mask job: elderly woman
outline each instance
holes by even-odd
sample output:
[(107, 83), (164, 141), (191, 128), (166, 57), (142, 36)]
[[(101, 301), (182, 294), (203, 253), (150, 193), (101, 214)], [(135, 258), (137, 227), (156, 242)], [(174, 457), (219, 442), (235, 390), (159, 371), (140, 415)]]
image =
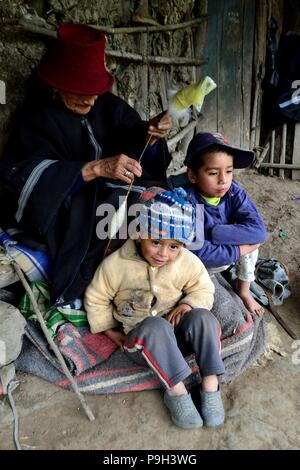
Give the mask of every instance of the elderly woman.
[[(105, 35), (89, 26), (68, 24), (59, 27), (57, 39), (52, 49), (38, 69), (38, 75), (45, 91), (26, 106), (4, 150), (0, 163), (0, 181), (4, 192), (5, 210), (2, 202), (0, 223), (3, 228), (19, 228), (19, 240), (30, 246), (47, 250), (52, 260), (51, 302), (56, 305), (63, 305), (82, 295), (103, 255), (106, 242), (96, 237), (96, 209), (99, 204), (106, 201), (117, 204), (119, 195), (126, 193), (126, 186), (134, 179), (136, 185), (147, 186), (147, 181), (166, 181), (166, 168), (171, 160), (164, 139), (171, 126), (169, 118), (165, 116), (148, 122), (142, 121), (138, 113), (122, 100), (110, 92), (114, 80), (105, 67)], [(147, 142), (150, 144), (144, 154), (140, 164), (138, 160)]]

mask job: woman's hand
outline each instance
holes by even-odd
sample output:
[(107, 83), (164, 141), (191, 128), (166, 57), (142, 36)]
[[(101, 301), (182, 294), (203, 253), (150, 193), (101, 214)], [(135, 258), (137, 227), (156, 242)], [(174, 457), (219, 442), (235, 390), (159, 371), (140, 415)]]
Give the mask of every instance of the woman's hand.
[(96, 160), (89, 162), (83, 167), (82, 172), (82, 176), (85, 182), (88, 182), (100, 177), (111, 179), (118, 179), (125, 182), (129, 185), (134, 177), (140, 177), (142, 173), (142, 168), (140, 164), (135, 160), (129, 157), (124, 154), (121, 154), (114, 157), (110, 157), (100, 160)]
[(168, 314), (166, 316), (166, 320), (170, 322), (173, 326), (177, 326), (181, 320), (184, 315), (188, 312), (192, 310), (192, 308), (190, 305), (186, 304), (181, 304), (176, 307)]
[(124, 348), (125, 336), (121, 331), (114, 329), (109, 329), (102, 332), (109, 338), (119, 347), (122, 352), (124, 352)]
[(172, 122), (171, 118), (168, 114), (164, 113), (162, 113), (157, 116), (156, 116), (149, 120), (149, 125), (148, 134), (152, 137), (149, 144), (150, 146), (154, 144), (158, 139), (167, 137), (168, 134), (172, 126)]

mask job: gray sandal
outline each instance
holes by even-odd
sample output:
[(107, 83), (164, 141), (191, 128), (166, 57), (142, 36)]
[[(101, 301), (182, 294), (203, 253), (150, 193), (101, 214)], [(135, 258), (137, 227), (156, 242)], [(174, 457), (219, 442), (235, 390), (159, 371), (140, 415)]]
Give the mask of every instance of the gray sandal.
[(197, 428), (202, 427), (203, 423), (202, 419), (195, 406), (193, 402), (190, 394), (188, 394), (177, 396), (170, 396), (166, 390), (164, 396), (164, 402), (170, 412), (173, 422), (178, 426), (185, 429)]
[(220, 390), (213, 392), (205, 392), (200, 389), (200, 398), (201, 400), (200, 411), (203, 421), (204, 426), (211, 427), (219, 426), (224, 423), (225, 418), (225, 414), (221, 396)]

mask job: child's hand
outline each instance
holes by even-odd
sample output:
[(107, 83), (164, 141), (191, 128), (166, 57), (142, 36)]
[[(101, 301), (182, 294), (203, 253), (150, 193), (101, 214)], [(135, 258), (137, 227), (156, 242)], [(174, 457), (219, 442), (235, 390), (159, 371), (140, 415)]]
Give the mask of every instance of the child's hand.
[(255, 244), (253, 245), (241, 245), (239, 246), (240, 252), (240, 256), (242, 256), (250, 253), (254, 251), (260, 247), (262, 245), (260, 244)]
[(124, 347), (125, 335), (121, 332), (115, 329), (109, 329), (102, 332), (109, 338), (119, 347), (122, 352), (124, 352)]
[(177, 326), (184, 315), (191, 310), (192, 310), (192, 307), (190, 305), (186, 304), (180, 304), (171, 311), (166, 317), (167, 321), (169, 321), (173, 326)]

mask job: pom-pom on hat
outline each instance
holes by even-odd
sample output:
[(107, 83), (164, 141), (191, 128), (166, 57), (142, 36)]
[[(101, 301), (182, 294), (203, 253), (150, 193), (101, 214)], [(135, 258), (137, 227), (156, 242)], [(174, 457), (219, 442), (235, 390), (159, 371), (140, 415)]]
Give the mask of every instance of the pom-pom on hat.
[(57, 39), (45, 59), (38, 68), (38, 74), (43, 81), (57, 90), (82, 95), (100, 95), (111, 89), (114, 79), (111, 74), (107, 71), (105, 64), (105, 45), (106, 39), (104, 34), (94, 28), (85, 25), (75, 24), (64, 24), (59, 27), (57, 31)]
[(195, 236), (195, 210), (184, 189), (179, 187), (171, 191), (167, 191), (158, 187), (151, 187), (142, 193), (140, 197), (141, 206), (139, 218), (140, 230), (142, 238), (163, 239), (170, 239), (176, 240), (187, 245), (193, 241)]
[(240, 169), (248, 167), (252, 164), (255, 155), (253, 151), (231, 146), (225, 138), (221, 134), (217, 133), (216, 134), (205, 132), (200, 132), (194, 136), (189, 145), (187, 150), (187, 154), (184, 163), (187, 167), (191, 167), (191, 166), (196, 160), (198, 156), (208, 151), (210, 147), (217, 145), (221, 150), (223, 149), (233, 156), (233, 168)]

